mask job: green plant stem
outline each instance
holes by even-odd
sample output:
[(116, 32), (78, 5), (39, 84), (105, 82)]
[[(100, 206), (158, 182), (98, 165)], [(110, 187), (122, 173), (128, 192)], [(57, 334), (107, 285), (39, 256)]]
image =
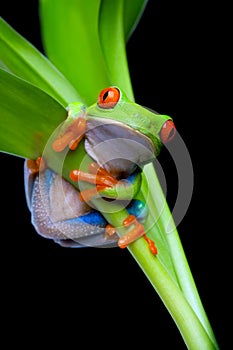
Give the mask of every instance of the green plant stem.
[(201, 323), (182, 293), (170, 276), (167, 271), (157, 258), (152, 257), (147, 245), (140, 239), (129, 247), (129, 250), (136, 260), (150, 281), (174, 320), (183, 338), (185, 343), (189, 349), (216, 349)]
[[(172, 278), (158, 258), (153, 255), (150, 251), (148, 245), (144, 239), (142, 237), (128, 246), (128, 249), (143, 271), (160, 297), (169, 312), (174, 320), (188, 348), (194, 350), (207, 349), (205, 350), (217, 349), (217, 345), (214, 345), (203, 326), (182, 292)], [(108, 213), (109, 203), (102, 200), (93, 200), (94, 204), (105, 217), (107, 221), (116, 227), (120, 236), (124, 234), (126, 230), (122, 225), (123, 220), (127, 217), (128, 212), (115, 202), (111, 205), (112, 213)]]
[[(217, 343), (211, 326), (208, 319), (195, 284), (192, 274), (181, 243), (177, 230), (170, 211), (166, 201), (157, 176), (152, 164), (148, 164), (144, 169), (144, 173), (150, 184), (151, 191), (148, 194), (147, 190), (145, 195), (149, 196), (149, 200), (151, 211), (151, 215), (153, 216), (157, 226), (164, 236), (165, 236), (176, 273), (179, 285), (185, 297), (196, 314), (209, 336), (217, 348)], [(142, 193), (145, 192), (143, 185), (142, 187)], [(161, 204), (163, 208), (161, 209)]]
[[(134, 96), (132, 87), (131, 80), (129, 73), (128, 62), (125, 47), (124, 19), (124, 11), (125, 1), (121, 0), (113, 1), (106, 0), (101, 2), (101, 7), (99, 25), (99, 34), (100, 40), (106, 63), (109, 73), (110, 79), (112, 84), (119, 86), (124, 86), (124, 91), (129, 99), (133, 100)], [(114, 16), (110, 16), (108, 15), (114, 12)], [(111, 33), (111, 40), (109, 40), (109, 33)]]
[[(128, 249), (134, 258), (142, 269), (173, 318), (186, 344), (189, 349), (197, 350), (204, 349), (209, 350), (218, 348), (213, 343), (197, 316), (183, 294), (159, 259), (152, 254), (146, 242), (142, 237), (128, 246)], [(114, 215), (107, 213), (108, 202), (95, 200), (94, 203), (97, 208), (103, 213), (108, 222), (118, 228), (118, 233), (120, 236), (124, 234), (126, 229), (121, 224), (128, 214), (126, 210), (122, 210), (120, 205), (116, 204), (113, 204), (115, 213)]]

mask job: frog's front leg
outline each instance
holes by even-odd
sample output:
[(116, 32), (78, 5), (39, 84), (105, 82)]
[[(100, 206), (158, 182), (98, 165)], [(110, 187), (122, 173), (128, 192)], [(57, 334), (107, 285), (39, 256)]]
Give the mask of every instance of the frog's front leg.
[(68, 116), (61, 128), (58, 136), (53, 143), (52, 147), (53, 147), (54, 151), (59, 152), (63, 151), (68, 145), (71, 150), (75, 150), (80, 142), (84, 136), (86, 130), (85, 107), (82, 103), (77, 102), (69, 104), (68, 109)]
[(71, 171), (70, 176), (71, 180), (75, 182), (83, 181), (92, 184), (97, 185), (91, 189), (83, 190), (81, 193), (83, 200), (87, 202), (91, 200), (94, 196), (102, 196), (106, 198), (122, 200), (129, 200), (133, 199), (136, 195), (140, 188), (141, 182), (141, 172), (135, 172), (126, 179), (118, 180), (102, 167), (99, 167), (97, 163), (94, 162), (89, 165), (88, 170), (90, 172), (84, 172), (77, 169)]

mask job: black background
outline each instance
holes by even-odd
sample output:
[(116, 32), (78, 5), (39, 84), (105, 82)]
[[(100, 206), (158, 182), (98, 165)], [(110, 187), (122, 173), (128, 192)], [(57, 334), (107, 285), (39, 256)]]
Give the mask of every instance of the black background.
[[(66, 348), (72, 348), (70, 341), (74, 339), (77, 348), (82, 338), (88, 345), (93, 341), (97, 347), (128, 344), (132, 347), (143, 341), (143, 347), (150, 347), (182, 349), (186, 348), (175, 324), (147, 279), (127, 250), (113, 249), (65, 249), (39, 236), (32, 226), (24, 195), (23, 178), (23, 160), (6, 154), (1, 154), (2, 213), (1, 218), (1, 262), (2, 301), (7, 307), (4, 319), (5, 328), (15, 334), (22, 323), (24, 328), (17, 336), (19, 344), (29, 343), (28, 333), (33, 334), (37, 342), (45, 343), (45, 335), (53, 335), (49, 340), (66, 340)], [(217, 50), (215, 33), (207, 22), (211, 19), (211, 12), (197, 3), (149, 0), (146, 10), (127, 47), (129, 65), (136, 101), (161, 113), (171, 115), (190, 153), (194, 170), (194, 190), (191, 203), (184, 218), (177, 228), (204, 306), (221, 348), (227, 348), (226, 335), (227, 313), (226, 306), (228, 286), (224, 274), (226, 265), (225, 250), (230, 235), (223, 226), (226, 201), (219, 195), (224, 193), (222, 170), (225, 163), (218, 157), (224, 150), (224, 140), (220, 137), (226, 126), (221, 122), (215, 123), (215, 115), (219, 116), (217, 104), (216, 82), (218, 78), (218, 63), (213, 61)], [(14, 28), (39, 49), (43, 51), (40, 35), (37, 1), (25, 1), (16, 2), (8, 0), (1, 8), (1, 16), (11, 24)], [(176, 197), (177, 182), (176, 173), (168, 156), (164, 150), (159, 157), (165, 173), (168, 186), (168, 201), (171, 207)]]

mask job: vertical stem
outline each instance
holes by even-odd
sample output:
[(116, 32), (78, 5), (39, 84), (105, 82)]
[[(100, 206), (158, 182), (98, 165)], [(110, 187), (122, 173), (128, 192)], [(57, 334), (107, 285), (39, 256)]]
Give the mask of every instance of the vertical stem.
[[(217, 348), (217, 343), (211, 326), (208, 319), (195, 284), (191, 271), (182, 246), (177, 230), (170, 211), (166, 201), (161, 187), (152, 163), (144, 167), (144, 173), (149, 180), (151, 192), (145, 194), (150, 197), (150, 203), (153, 203), (153, 208), (151, 208), (151, 214), (154, 218), (160, 230), (163, 234), (168, 244), (171, 256), (180, 287), (185, 297), (197, 315), (213, 342)], [(142, 187), (142, 192), (145, 192), (143, 185)], [(169, 222), (169, 232), (167, 232), (168, 224)], [(161, 204), (162, 203), (163, 208), (161, 211)]]
[(143, 270), (171, 315), (179, 330), (188, 349), (197, 350), (205, 350), (218, 349), (217, 345), (213, 343), (197, 316), (178, 287), (174, 282), (166, 270), (157, 258), (151, 258), (151, 254), (145, 242), (141, 239), (130, 245), (129, 250)]

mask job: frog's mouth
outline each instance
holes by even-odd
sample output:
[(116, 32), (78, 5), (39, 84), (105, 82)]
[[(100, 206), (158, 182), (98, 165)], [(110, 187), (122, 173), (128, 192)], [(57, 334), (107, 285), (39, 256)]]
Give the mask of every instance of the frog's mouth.
[(99, 165), (103, 167), (114, 176), (118, 178), (125, 178), (136, 170), (137, 167), (142, 167), (147, 163), (151, 162), (155, 157), (156, 150), (154, 145), (150, 138), (136, 130), (121, 122), (103, 118), (87, 119), (87, 128), (85, 136), (85, 148), (89, 156), (93, 158)]

